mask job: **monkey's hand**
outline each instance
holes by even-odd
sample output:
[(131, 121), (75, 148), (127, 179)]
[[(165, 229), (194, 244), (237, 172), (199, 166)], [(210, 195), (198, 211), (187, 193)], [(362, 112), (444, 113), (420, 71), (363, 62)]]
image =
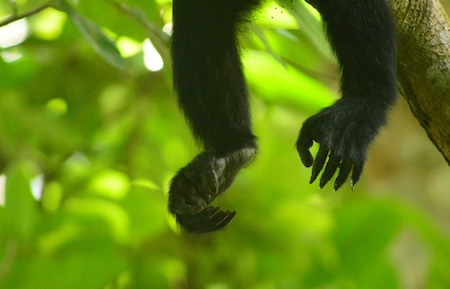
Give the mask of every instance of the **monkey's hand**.
[(252, 160), (256, 152), (255, 148), (246, 148), (232, 152), (220, 157), (218, 157), (209, 152), (204, 152), (200, 154), (195, 158), (185, 167), (178, 172), (176, 176), (172, 179), (169, 192), (169, 211), (175, 215), (177, 221), (185, 231), (193, 233), (205, 233), (218, 230), (224, 227), (232, 220), (237, 211), (223, 211), (216, 207), (210, 206), (213, 200), (227, 189), (231, 185), (240, 169), (242, 168)]
[[(344, 99), (340, 100), (334, 105), (323, 110), (319, 113), (306, 120), (301, 129), (297, 142), (297, 149), (303, 164), (307, 167), (313, 166), (310, 183), (313, 183), (323, 168), (328, 157), (328, 160), (320, 180), (320, 188), (324, 187), (333, 176), (339, 167), (339, 172), (334, 184), (334, 190), (338, 190), (346, 181), (350, 174), (352, 187), (359, 181), (367, 158), (368, 147), (375, 137), (381, 127), (385, 124), (388, 105), (373, 100), (361, 99)], [(315, 160), (309, 150), (314, 141), (320, 144), (319, 150)]]

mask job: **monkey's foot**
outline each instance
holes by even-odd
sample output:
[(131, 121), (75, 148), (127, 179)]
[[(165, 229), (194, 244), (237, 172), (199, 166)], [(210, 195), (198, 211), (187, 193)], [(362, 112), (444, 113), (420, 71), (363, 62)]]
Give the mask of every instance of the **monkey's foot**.
[(177, 221), (186, 231), (194, 233), (204, 233), (214, 231), (223, 228), (232, 220), (236, 213), (235, 211), (223, 211), (216, 207), (210, 206), (214, 199), (223, 192), (231, 185), (239, 171), (252, 160), (256, 153), (256, 148), (244, 148), (219, 157), (209, 152), (204, 152), (200, 154), (195, 158), (185, 167), (178, 172), (176, 176), (172, 179), (169, 192), (169, 211), (175, 215)]
[[(320, 187), (325, 186), (339, 169), (334, 185), (334, 189), (337, 190), (346, 182), (347, 178), (351, 175), (350, 181), (352, 186), (356, 185), (361, 176), (366, 159), (368, 147), (375, 137), (379, 129), (385, 124), (387, 107), (386, 105), (380, 102), (372, 102), (365, 100), (352, 100), (342, 99), (334, 105), (323, 110), (319, 113), (311, 117), (304, 123), (297, 141), (297, 149), (304, 165), (308, 167), (313, 166), (310, 184), (315, 180), (323, 168), (323, 173), (320, 179)], [(321, 144), (315, 160), (309, 150), (314, 141)]]

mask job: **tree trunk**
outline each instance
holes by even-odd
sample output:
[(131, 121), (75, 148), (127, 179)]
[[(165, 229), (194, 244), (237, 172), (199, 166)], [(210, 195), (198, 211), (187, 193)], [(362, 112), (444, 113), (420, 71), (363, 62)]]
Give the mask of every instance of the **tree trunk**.
[(427, 132), (429, 137), (450, 165), (450, 30), (447, 16), (440, 3), (436, 0), (388, 0), (397, 23), (398, 35), (398, 78), (402, 93), (416, 117)]

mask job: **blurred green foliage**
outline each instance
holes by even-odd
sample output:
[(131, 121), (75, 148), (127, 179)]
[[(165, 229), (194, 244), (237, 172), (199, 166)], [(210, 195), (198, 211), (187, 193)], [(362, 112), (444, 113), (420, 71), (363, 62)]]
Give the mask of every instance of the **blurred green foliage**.
[[(166, 191), (170, 178), (199, 151), (178, 111), (171, 85), (171, 70), (168, 56), (170, 37), (164, 31), (170, 30), (171, 6), (169, 0), (75, 1), (0, 0), (0, 35), (12, 43), (14, 38), (5, 34), (20, 35), (20, 27), (12, 29), (5, 23), (31, 11), (36, 12), (18, 22), (25, 31), (22, 42), (2, 45), (0, 67), (0, 289), (54, 289), (199, 288), (217, 289), (236, 288), (364, 288), (450, 288), (450, 239), (424, 212), (397, 199), (374, 198), (364, 194), (362, 189), (332, 193), (328, 187), (322, 192), (307, 183), (309, 171), (301, 167), (293, 145), (299, 127), (306, 116), (333, 102), (338, 74), (323, 37), (317, 14), (301, 2), (279, 1), (279, 5), (268, 4), (249, 33), (243, 36), (246, 70), (253, 99), (255, 130), (260, 139), (261, 154), (252, 166), (243, 171), (225, 197), (218, 201), (225, 208), (236, 209), (240, 212), (227, 229), (210, 235), (194, 236), (182, 234), (166, 211)], [(163, 69), (152, 72), (145, 67), (142, 45), (149, 38), (165, 63)]]

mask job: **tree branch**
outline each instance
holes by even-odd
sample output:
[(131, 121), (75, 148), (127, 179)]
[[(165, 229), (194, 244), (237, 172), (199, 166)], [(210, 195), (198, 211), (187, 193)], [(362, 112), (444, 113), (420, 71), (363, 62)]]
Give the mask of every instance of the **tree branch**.
[(50, 3), (46, 3), (31, 10), (23, 13), (24, 14), (15, 14), (11, 16), (0, 22), (0, 27), (6, 26), (7, 25), (18, 20), (22, 19), (27, 17), (38, 13), (47, 8), (51, 7), (53, 5)]
[(398, 78), (403, 96), (407, 101), (413, 113), (427, 133), (431, 140), (442, 154), (450, 165), (450, 43), (450, 27), (447, 16), (438, 0), (388, 0), (397, 22), (398, 38)]

